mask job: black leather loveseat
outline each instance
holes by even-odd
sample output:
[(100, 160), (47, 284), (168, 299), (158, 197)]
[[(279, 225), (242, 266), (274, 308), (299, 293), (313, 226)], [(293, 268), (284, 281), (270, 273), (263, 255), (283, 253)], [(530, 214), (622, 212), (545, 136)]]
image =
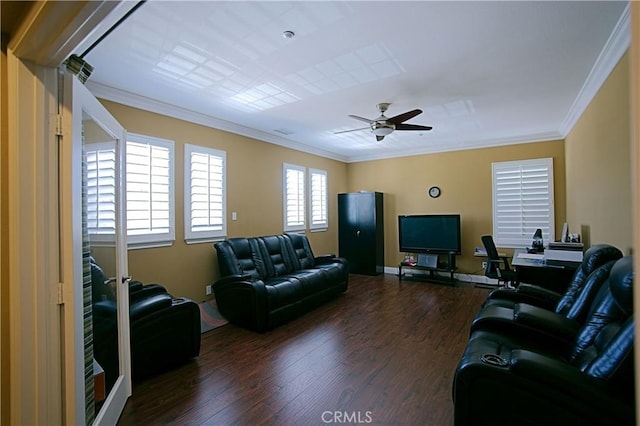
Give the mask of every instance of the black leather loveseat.
[[(181, 364), (200, 355), (201, 331), (200, 310), (194, 301), (184, 298), (176, 298), (169, 294), (164, 286), (157, 284), (144, 285), (138, 281), (132, 281), (129, 287), (131, 360), (133, 379), (139, 379)], [(98, 264), (91, 262), (93, 310), (93, 340), (94, 358), (104, 368), (107, 387), (111, 387), (117, 378), (119, 367), (117, 321), (117, 313), (115, 297), (110, 290), (110, 282)]]
[(246, 238), (231, 238), (215, 244), (221, 277), (213, 286), (216, 302), (221, 314), (231, 322), (258, 332), (265, 331), (290, 320), (320, 305), (348, 289), (348, 264), (345, 259), (330, 255), (315, 257), (306, 236), (299, 234), (278, 235)]

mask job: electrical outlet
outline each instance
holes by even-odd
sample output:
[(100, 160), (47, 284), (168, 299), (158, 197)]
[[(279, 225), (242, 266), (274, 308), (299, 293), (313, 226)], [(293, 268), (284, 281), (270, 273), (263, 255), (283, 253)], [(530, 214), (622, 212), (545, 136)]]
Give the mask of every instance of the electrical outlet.
[(487, 265), (487, 262), (482, 262), (482, 268), (485, 269), (486, 269)]
[(211, 295), (212, 293), (212, 287), (211, 285), (207, 285), (206, 288), (206, 295)]

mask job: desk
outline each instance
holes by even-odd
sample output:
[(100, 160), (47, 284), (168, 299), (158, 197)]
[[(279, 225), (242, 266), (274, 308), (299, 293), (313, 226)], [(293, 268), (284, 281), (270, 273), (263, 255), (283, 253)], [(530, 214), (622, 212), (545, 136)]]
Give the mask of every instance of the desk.
[(515, 249), (511, 264), (516, 269), (519, 282), (535, 284), (557, 292), (564, 293), (575, 272), (580, 267), (581, 262), (558, 261), (542, 259), (534, 259), (522, 257), (522, 255), (527, 253), (526, 249)]

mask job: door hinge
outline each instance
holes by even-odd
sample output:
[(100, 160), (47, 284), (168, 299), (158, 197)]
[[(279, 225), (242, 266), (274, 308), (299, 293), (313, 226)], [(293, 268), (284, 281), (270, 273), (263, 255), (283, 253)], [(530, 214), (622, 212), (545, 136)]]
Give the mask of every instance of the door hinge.
[(59, 305), (63, 305), (64, 303), (64, 284), (61, 282), (59, 282), (57, 286), (57, 304)]
[(56, 114), (55, 121), (55, 135), (58, 136), (63, 136), (63, 124), (62, 126), (63, 119), (62, 114)]

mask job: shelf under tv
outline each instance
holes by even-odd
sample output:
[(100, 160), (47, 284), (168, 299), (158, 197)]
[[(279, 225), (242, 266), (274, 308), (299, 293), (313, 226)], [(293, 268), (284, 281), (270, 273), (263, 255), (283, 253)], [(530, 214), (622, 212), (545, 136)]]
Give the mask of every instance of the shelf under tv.
[[(432, 282), (451, 284), (455, 282), (454, 272), (457, 270), (456, 265), (456, 253), (449, 253), (447, 254), (439, 254), (429, 255), (432, 261), (435, 256), (435, 262), (431, 263), (430, 266), (422, 262), (410, 262), (404, 261), (399, 264), (398, 269), (398, 276), (400, 280), (409, 278)], [(403, 268), (411, 270), (425, 271), (429, 274), (413, 274), (409, 276), (403, 273)], [(447, 256), (447, 261), (442, 263), (439, 259), (439, 256)], [(441, 275), (436, 273), (444, 272), (448, 275)]]

